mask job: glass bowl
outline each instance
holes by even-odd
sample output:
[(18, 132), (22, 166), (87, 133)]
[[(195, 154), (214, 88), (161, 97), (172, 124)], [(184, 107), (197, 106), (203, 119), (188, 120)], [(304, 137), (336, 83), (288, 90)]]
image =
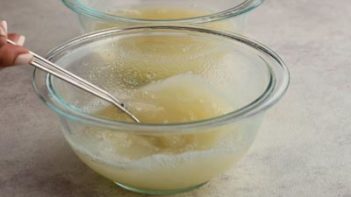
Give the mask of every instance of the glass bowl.
[(131, 0), (126, 1), (118, 0), (62, 0), (65, 5), (72, 10), (77, 13), (82, 27), (83, 31), (87, 32), (114, 27), (124, 28), (134, 26), (157, 25), (198, 25), (219, 30), (225, 30), (243, 33), (246, 23), (247, 13), (260, 5), (264, 0), (220, 0), (215, 2), (211, 0), (179, 0), (175, 1), (171, 0), (149, 0), (145, 1)]
[(66, 43), (49, 53), (48, 59), (104, 88), (125, 102), (128, 109), (142, 120), (141, 124), (132, 123), (109, 104), (50, 75), (37, 69), (34, 73), (33, 84), (37, 94), (60, 118), (65, 138), (81, 160), (92, 169), (122, 187), (135, 192), (150, 194), (171, 194), (190, 190), (200, 186), (229, 169), (244, 155), (253, 142), (265, 111), (278, 101), (286, 91), (289, 83), (289, 73), (281, 59), (272, 51), (263, 45), (239, 35), (192, 27), (166, 26), (151, 26), (122, 29), (111, 29), (82, 36)]

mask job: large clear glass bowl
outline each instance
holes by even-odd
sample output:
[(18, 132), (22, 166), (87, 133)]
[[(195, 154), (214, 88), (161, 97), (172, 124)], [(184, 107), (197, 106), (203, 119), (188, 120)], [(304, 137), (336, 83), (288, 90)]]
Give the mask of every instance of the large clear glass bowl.
[(124, 28), (134, 26), (157, 25), (198, 25), (219, 30), (225, 30), (243, 33), (246, 25), (247, 13), (260, 5), (264, 0), (219, 0), (215, 1), (211, 0), (159, 0), (98, 0), (62, 0), (66, 6), (78, 14), (83, 31), (88, 32), (96, 30), (114, 27)]
[[(38, 95), (50, 108), (59, 115), (62, 125), (64, 136), (80, 159), (93, 170), (128, 190), (150, 194), (171, 194), (196, 188), (229, 169), (245, 154), (254, 140), (265, 111), (278, 101), (287, 89), (289, 81), (288, 70), (280, 58), (271, 50), (259, 43), (238, 35), (193, 27), (161, 26), (112, 29), (82, 36), (66, 43), (50, 52), (48, 59), (109, 91), (125, 102), (127, 107), (143, 121), (153, 116), (155, 111), (139, 114), (138, 110), (150, 107), (141, 100), (134, 102), (133, 93), (146, 87), (149, 93), (158, 88), (167, 93), (163, 97), (170, 99), (183, 99), (186, 104), (167, 103), (172, 107), (176, 106), (177, 113), (196, 113), (208, 110), (225, 100), (226, 112), (215, 116), (187, 122), (157, 123), (145, 123), (138, 124), (125, 120), (115, 120), (108, 116), (96, 112), (111, 105), (46, 73), (36, 69), (34, 73), (33, 84)], [(213, 96), (219, 99), (215, 102), (201, 105), (207, 98)], [(171, 87), (183, 87), (182, 91), (177, 90)], [(200, 106), (194, 112), (195, 106)]]

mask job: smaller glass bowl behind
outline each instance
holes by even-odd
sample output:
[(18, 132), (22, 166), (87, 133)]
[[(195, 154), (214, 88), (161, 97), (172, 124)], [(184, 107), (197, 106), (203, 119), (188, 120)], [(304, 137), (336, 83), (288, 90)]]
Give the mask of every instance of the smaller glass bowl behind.
[(264, 0), (220, 0), (216, 1), (210, 0), (161, 0), (149, 0), (145, 1), (131, 0), (126, 1), (120, 0), (63, 0), (64, 4), (69, 8), (78, 14), (83, 31), (86, 32), (114, 27), (124, 28), (134, 26), (157, 25), (197, 25), (219, 30), (224, 30), (242, 33), (244, 32), (246, 24), (247, 13), (260, 5)]

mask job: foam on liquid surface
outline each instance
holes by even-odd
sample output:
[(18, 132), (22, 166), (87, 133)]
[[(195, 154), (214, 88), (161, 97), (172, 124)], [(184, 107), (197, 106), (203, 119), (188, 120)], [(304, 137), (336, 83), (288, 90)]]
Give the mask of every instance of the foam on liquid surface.
[[(222, 144), (231, 133), (227, 130), (211, 130), (211, 132), (201, 132), (189, 134), (145, 135), (139, 135), (111, 132), (104, 132), (96, 128), (85, 131), (88, 135), (94, 136), (100, 140), (99, 151), (101, 158), (109, 158), (108, 161), (103, 161), (87, 154), (77, 147), (76, 151), (79, 157), (89, 166), (101, 174), (115, 181), (137, 187), (153, 189), (172, 189), (186, 187), (202, 183), (219, 173), (229, 168), (231, 164), (242, 155), (232, 156), (229, 151), (217, 151), (213, 148)], [(225, 114), (231, 111), (232, 107), (220, 93), (201, 77), (189, 73), (185, 73), (148, 84), (135, 90), (131, 96), (129, 108), (142, 122), (153, 123), (173, 123), (186, 122), (206, 119)], [(97, 111), (97, 115), (115, 119), (122, 120), (126, 118), (122, 113), (116, 113), (115, 107), (110, 107)], [(183, 178), (190, 174), (191, 178)]]

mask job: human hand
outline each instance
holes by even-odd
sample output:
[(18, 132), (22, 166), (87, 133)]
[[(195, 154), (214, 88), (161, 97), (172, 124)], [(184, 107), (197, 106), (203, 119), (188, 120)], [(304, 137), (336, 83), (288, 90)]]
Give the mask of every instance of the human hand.
[[(33, 58), (33, 57), (23, 45), (25, 41), (25, 37), (21, 35), (14, 33), (8, 33), (7, 21), (1, 21), (0, 24), (0, 69), (11, 66), (15, 65), (24, 64), (28, 64)], [(18, 45), (14, 45), (7, 43), (6, 39), (9, 39), (15, 42)]]

